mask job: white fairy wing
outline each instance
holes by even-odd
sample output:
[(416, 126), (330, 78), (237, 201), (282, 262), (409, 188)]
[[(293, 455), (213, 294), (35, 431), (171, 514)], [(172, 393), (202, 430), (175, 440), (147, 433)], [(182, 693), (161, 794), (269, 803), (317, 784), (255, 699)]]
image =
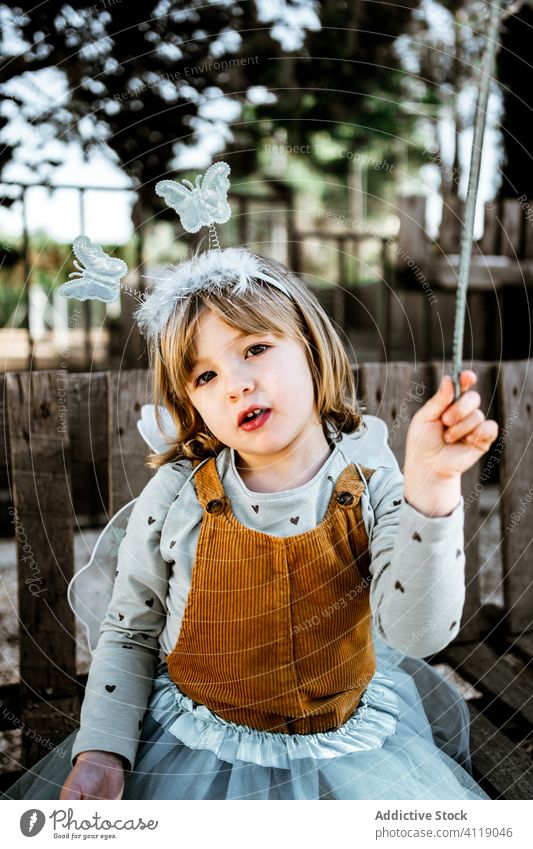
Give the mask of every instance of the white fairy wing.
[(135, 498), (119, 510), (105, 527), (98, 538), (89, 562), (77, 572), (70, 582), (67, 589), (67, 600), (75, 615), (85, 627), (88, 646), (92, 653), (98, 641), (101, 623), (105, 615), (111, 599), (117, 566), (119, 546), (125, 534), (128, 522), (136, 500)]
[(75, 298), (81, 301), (92, 299), (96, 299), (106, 303), (110, 303), (114, 301), (119, 297), (120, 285), (115, 278), (106, 283), (100, 280), (96, 280), (86, 272), (79, 278), (63, 284), (59, 288), (59, 292), (63, 297), (70, 298)]
[(189, 232), (194, 233), (199, 231), (205, 224), (205, 212), (201, 203), (198, 202), (198, 190), (192, 190), (175, 181), (165, 180), (157, 183), (155, 188), (156, 192), (159, 196), (163, 197), (168, 206), (174, 209), (179, 215), (183, 228)]
[(193, 190), (186, 187), (177, 181), (169, 180), (162, 180), (157, 183), (155, 187), (156, 194), (164, 199), (167, 205), (179, 212), (182, 207), (190, 200)]
[(73, 243), (73, 250), (78, 260), (85, 265), (90, 272), (94, 274), (118, 277), (124, 276), (128, 269), (126, 263), (120, 258), (112, 257), (105, 253), (100, 245), (91, 241), (87, 236), (78, 236)]
[(111, 257), (104, 252), (100, 245), (93, 243), (87, 236), (80, 236), (74, 239), (73, 248), (76, 258), (74, 265), (78, 270), (69, 275), (70, 281), (60, 286), (58, 291), (63, 297), (81, 300), (95, 299), (108, 303), (115, 301), (119, 297), (120, 289), (120, 280), (127, 273), (128, 268), (125, 262), (119, 258)]
[(203, 178), (200, 193), (201, 198), (206, 208), (206, 215), (209, 219), (209, 222), (224, 223), (229, 220), (231, 213), (231, 209), (227, 201), (227, 195), (230, 186), (228, 175), (230, 172), (229, 166), (224, 162), (219, 162), (209, 167)]
[(201, 198), (204, 210), (203, 219), (206, 226), (212, 222), (219, 223), (224, 223), (229, 220), (231, 213), (231, 208), (225, 199), (220, 197), (216, 192), (206, 192)]
[(183, 228), (191, 233), (196, 233), (203, 227), (209, 225), (209, 215), (196, 195), (186, 201), (180, 209), (177, 209)]
[(224, 197), (229, 190), (230, 185), (228, 176), (230, 172), (230, 168), (228, 164), (224, 162), (218, 162), (210, 166), (204, 174), (201, 184), (201, 191), (215, 191)]
[(161, 453), (169, 448), (169, 443), (165, 440), (165, 436), (172, 437), (176, 437), (176, 429), (171, 416), (166, 407), (161, 407), (161, 416), (164, 427), (163, 434), (157, 424), (154, 405), (150, 404), (148, 405), (143, 405), (141, 409), (141, 419), (137, 421), (137, 427), (140, 434), (152, 451)]
[(223, 223), (229, 220), (231, 213), (231, 209), (227, 201), (227, 194), (230, 186), (228, 176), (230, 169), (227, 163), (218, 162), (208, 168), (200, 184), (198, 177), (196, 187), (188, 188), (178, 181), (166, 180), (156, 183), (155, 190), (158, 195), (164, 198), (165, 202), (178, 213), (183, 228), (191, 233), (197, 233), (203, 226), (208, 226), (212, 223)]

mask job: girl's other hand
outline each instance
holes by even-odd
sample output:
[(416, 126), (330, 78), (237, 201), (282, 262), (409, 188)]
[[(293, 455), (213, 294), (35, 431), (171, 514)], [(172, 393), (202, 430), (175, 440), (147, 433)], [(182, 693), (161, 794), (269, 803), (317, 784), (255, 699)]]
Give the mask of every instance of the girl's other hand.
[(124, 762), (121, 756), (113, 753), (98, 751), (88, 751), (80, 753), (73, 768), (62, 787), (59, 800), (73, 800), (94, 799), (117, 800), (122, 798), (124, 786)]
[(412, 417), (407, 436), (405, 464), (434, 478), (443, 479), (452, 478), (462, 474), (480, 459), (497, 437), (499, 429), (496, 421), (487, 419), (479, 408), (481, 401), (480, 394), (469, 389), (477, 380), (476, 374), (469, 369), (460, 373), (461, 396), (454, 402), (453, 382), (450, 375), (445, 375), (438, 390)]

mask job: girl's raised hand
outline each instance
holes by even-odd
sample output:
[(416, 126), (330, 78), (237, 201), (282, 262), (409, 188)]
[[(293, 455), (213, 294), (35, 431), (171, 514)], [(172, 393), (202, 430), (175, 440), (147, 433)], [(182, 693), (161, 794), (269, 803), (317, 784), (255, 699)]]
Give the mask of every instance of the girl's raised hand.
[(469, 389), (477, 380), (476, 374), (469, 369), (460, 373), (461, 396), (454, 402), (453, 382), (450, 375), (445, 375), (437, 392), (416, 412), (411, 421), (407, 433), (405, 465), (430, 478), (447, 479), (459, 476), (478, 461), (498, 436), (499, 429), (496, 421), (487, 419), (479, 408), (481, 401), (479, 393)]

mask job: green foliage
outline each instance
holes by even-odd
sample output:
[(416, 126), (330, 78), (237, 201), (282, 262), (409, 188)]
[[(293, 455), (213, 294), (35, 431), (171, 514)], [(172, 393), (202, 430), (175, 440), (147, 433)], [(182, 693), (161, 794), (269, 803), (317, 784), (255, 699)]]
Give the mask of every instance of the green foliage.
[[(316, 3), (321, 29), (305, 32), (300, 49), (285, 51), (259, 17), (255, 1), (205, 4), (198, 0), (157, 2), (137, 4), (112, 0), (104, 4), (78, 3), (75, 8), (59, 1), (35, 7), (25, 2), (16, 3), (21, 12), (11, 22), (19, 37), (28, 44), (28, 50), (11, 57), (0, 70), (0, 86), (28, 71), (52, 67), (65, 77), (68, 92), (60, 102), (41, 103), (33, 110), (16, 94), (10, 94), (21, 115), (45, 134), (79, 142), (87, 157), (95, 148), (110, 148), (126, 172), (138, 183), (143, 208), (170, 220), (172, 215), (154, 195), (154, 182), (171, 171), (177, 140), (184, 146), (198, 142), (193, 130), (208, 97), (220, 93), (244, 108), (244, 119), (228, 152), (239, 151), (230, 163), (236, 179), (257, 171), (264, 142), (281, 126), (287, 131), (287, 143), (304, 143), (321, 131), (350, 150), (367, 149), (393, 135), (406, 138), (413, 120), (402, 113), (403, 79), (392, 50), (396, 37), (404, 31), (419, 0), (406, 0), (401, 5), (358, 2)], [(345, 181), (348, 171), (342, 155), (327, 162), (311, 154), (312, 167)], [(253, 86), (263, 86), (275, 96), (277, 102), (255, 107), (246, 94)], [(214, 132), (220, 125), (212, 118)]]
[[(436, 2), (448, 24), (440, 31), (434, 27), (420, 0), (405, 0), (401, 4), (318, 0), (314, 5), (320, 26), (303, 28), (300, 46), (286, 51), (274, 36), (272, 26), (282, 17), (283, 3), (266, 25), (254, 0), (207, 4), (197, 0), (159, 0), (142, 4), (113, 0), (104, 4), (49, 2), (37, 7), (21, 0), (11, 14), (11, 27), (29, 49), (11, 55), (8, 41), (3, 46), (8, 60), (0, 70), (0, 85), (9, 95), (11, 109), (32, 124), (42, 141), (55, 137), (79, 143), (88, 158), (95, 149), (107, 150), (138, 186), (142, 220), (157, 212), (157, 220), (175, 223), (175, 216), (154, 193), (154, 182), (173, 172), (177, 148), (197, 145), (199, 124), (222, 136), (223, 119), (204, 110), (223, 96), (242, 112), (230, 127), (233, 135), (222, 155), (231, 163), (233, 183), (251, 181), (256, 191), (263, 178), (283, 180), (310, 199), (348, 209), (355, 164), (364, 163), (369, 218), (377, 214), (380, 203), (392, 197), (406, 168), (416, 169), (423, 161), (428, 127), (475, 66), (482, 38), (471, 31), (483, 20), (484, 2)], [(30, 87), (42, 68), (51, 68), (66, 81), (65, 96), (31, 105), (9, 84), (23, 75)], [(286, 171), (276, 172), (267, 145), (280, 144), (307, 150), (288, 154)], [(56, 268), (64, 267), (65, 251), (58, 247), (53, 260)], [(249, 93), (260, 86), (270, 97), (260, 103)], [(136, 263), (134, 243), (126, 248), (126, 262)], [(414, 70), (408, 71), (398, 46), (402, 43)], [(7, 143), (0, 159), (0, 167), (13, 156)], [(431, 116), (422, 129), (424, 112)]]
[(0, 327), (5, 327), (10, 319), (15, 318), (15, 327), (17, 324), (15, 310), (18, 308), (19, 315), (22, 316), (23, 310), (23, 303), (25, 295), (23, 286), (19, 285), (5, 285), (3, 281), (0, 281)]

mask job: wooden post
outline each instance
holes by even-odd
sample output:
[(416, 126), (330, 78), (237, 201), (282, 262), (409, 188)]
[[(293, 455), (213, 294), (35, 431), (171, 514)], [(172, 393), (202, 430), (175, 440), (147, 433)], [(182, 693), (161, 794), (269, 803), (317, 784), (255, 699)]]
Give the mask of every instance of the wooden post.
[(437, 240), (441, 251), (444, 255), (453, 254), (459, 254), (461, 235), (463, 225), (465, 205), (463, 200), (454, 195), (447, 195), (443, 201), (443, 209), (439, 235)]
[[(6, 389), (6, 374), (0, 374), (0, 473), (0, 485), (7, 493), (9, 478), (8, 470), (9, 440)], [(8, 527), (8, 512), (9, 503), (4, 504), (0, 504), (0, 520), (3, 524), (5, 518), (5, 527)], [(9, 498), (13, 497), (10, 492)]]
[(72, 501), (78, 517), (97, 525), (107, 520), (108, 506), (108, 382), (106, 372), (95, 373), (72, 373), (68, 374), (69, 398), (69, 433), (72, 486)]
[(380, 359), (384, 361), (392, 358), (392, 338), (391, 305), (393, 284), (391, 264), (389, 264), (387, 246), (388, 238), (381, 238), (381, 280), (379, 284), (380, 288), (378, 294), (379, 313), (382, 317), (382, 327), (378, 329), (378, 333), (383, 334), (385, 341), (385, 345), (380, 344), (380, 339), (378, 334), (377, 345), (377, 349), (380, 354)]
[(31, 329), (30, 315), (31, 305), (30, 293), (31, 289), (31, 275), (32, 265), (30, 253), (31, 249), (30, 245), (28, 227), (28, 206), (27, 195), (28, 187), (22, 185), (22, 220), (23, 230), (22, 237), (24, 272), (24, 289), (26, 313), (24, 321), (24, 325), (27, 330), (28, 346), (28, 369), (33, 368), (35, 353), (35, 344), (32, 336)]
[(500, 245), (501, 229), (498, 220), (499, 215), (498, 202), (485, 203), (484, 222), (484, 229), (479, 245), (481, 253), (485, 256), (500, 255)]
[(70, 403), (66, 379), (56, 372), (20, 373), (6, 375), (7, 405), (10, 439), (10, 454), (14, 507), (13, 520), (17, 542), (21, 696), (22, 760), (27, 768), (47, 753), (40, 741), (45, 739), (57, 746), (72, 729), (73, 725), (69, 718), (79, 716), (79, 700), (77, 696), (74, 616), (67, 602), (66, 590), (73, 573), (73, 517), (72, 513), (68, 423)]
[(427, 235), (425, 229), (426, 198), (422, 196), (405, 196), (398, 199), (398, 211), (400, 219), (400, 228), (398, 238), (398, 261), (402, 266), (410, 259), (418, 263), (426, 259), (428, 243)]
[(247, 213), (248, 209), (246, 196), (240, 195), (238, 198), (238, 217), (239, 239), (239, 243), (244, 246), (247, 245)]
[(142, 404), (151, 403), (151, 384), (152, 372), (145, 370), (108, 371), (109, 427), (108, 461), (109, 465), (109, 513), (113, 514), (138, 495), (154, 473), (143, 463), (150, 450), (137, 430), (136, 423), (140, 417)]
[(338, 277), (333, 289), (332, 317), (341, 336), (344, 336), (345, 330), (345, 291), (348, 280), (347, 243), (346, 237), (341, 236), (336, 237), (336, 245), (338, 265)]
[(507, 256), (516, 259), (521, 257), (522, 225), (525, 219), (520, 205), (517, 199), (504, 199), (503, 204), (503, 211), (501, 252), (503, 256)]
[[(121, 328), (123, 357), (121, 362), (122, 366), (139, 368), (148, 366), (148, 359), (145, 341), (133, 317), (133, 312), (139, 305), (138, 299), (132, 294), (121, 290)], [(144, 290), (144, 237), (145, 221), (142, 197), (139, 192), (132, 209), (132, 220), (136, 242), (135, 259), (136, 267), (130, 270), (125, 280), (127, 285), (139, 291), (139, 297)]]
[(286, 209), (287, 243), (287, 259), (289, 267), (296, 273), (302, 272), (301, 253), (299, 241), (300, 236), (296, 228), (296, 219), (295, 198), (294, 193), (290, 187), (287, 187), (286, 200), (287, 204)]
[(431, 394), (429, 390), (430, 372), (424, 363), (415, 368), (412, 363), (398, 362), (390, 363), (372, 363), (363, 365), (359, 370), (359, 387), (358, 396), (360, 401), (367, 406), (366, 412), (371, 415), (375, 415), (384, 420), (389, 428), (389, 444), (401, 468), (404, 462), (406, 434), (411, 417), (419, 407)]
[(531, 530), (533, 519), (533, 491), (531, 471), (533, 467), (533, 448), (531, 435), (533, 430), (533, 384), (530, 361), (503, 362), (500, 366), (498, 389), (501, 425), (496, 447), (501, 454), (502, 493), (501, 497), (502, 545), (504, 580), (504, 599), (506, 614), (506, 626), (509, 634), (517, 634), (524, 630), (533, 630), (533, 583), (531, 561), (533, 551)]

